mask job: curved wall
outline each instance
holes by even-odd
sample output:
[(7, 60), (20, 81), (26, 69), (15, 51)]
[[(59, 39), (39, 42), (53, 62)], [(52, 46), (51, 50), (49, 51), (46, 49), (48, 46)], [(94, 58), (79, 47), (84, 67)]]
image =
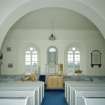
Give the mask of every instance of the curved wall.
[(104, 6), (105, 2), (104, 0), (98, 1), (100, 0), (91, 0), (93, 1), (85, 0), (42, 0), (44, 1), (40, 0), (24, 0), (20, 1), (16, 0), (2, 0), (4, 1), (0, 1), (0, 12), (1, 16), (0, 21), (0, 46), (1, 48), (4, 39), (8, 31), (15, 22), (21, 18), (21, 17), (30, 12), (41, 8), (52, 7), (59, 7), (63, 8), (70, 9), (79, 13), (85, 16), (86, 17), (95, 24), (100, 31), (104, 37), (105, 39), (105, 14), (104, 12), (105, 8)]

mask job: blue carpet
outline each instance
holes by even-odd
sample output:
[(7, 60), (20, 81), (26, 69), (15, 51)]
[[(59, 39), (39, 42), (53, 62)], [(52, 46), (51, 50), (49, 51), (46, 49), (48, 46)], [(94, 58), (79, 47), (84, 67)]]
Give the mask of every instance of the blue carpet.
[(66, 101), (64, 97), (64, 91), (62, 90), (47, 90), (46, 92), (45, 90), (45, 95), (44, 99), (42, 103), (42, 105), (67, 105)]

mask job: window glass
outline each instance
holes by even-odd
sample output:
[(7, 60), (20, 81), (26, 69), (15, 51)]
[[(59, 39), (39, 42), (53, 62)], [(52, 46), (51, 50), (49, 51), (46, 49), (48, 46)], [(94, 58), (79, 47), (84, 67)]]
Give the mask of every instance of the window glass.
[(69, 50), (67, 52), (67, 60), (68, 68), (72, 69), (76, 70), (74, 69), (79, 69), (80, 67), (80, 50), (79, 52), (78, 48), (74, 47), (73, 47), (69, 48)]
[(56, 48), (49, 48), (49, 52), (56, 52)]
[(32, 47), (28, 47), (25, 52), (25, 62), (26, 70), (31, 71), (31, 70), (35, 70), (38, 63), (38, 54), (36, 48)]
[(58, 61), (57, 56), (57, 48), (53, 46), (52, 46), (48, 48), (47, 53), (47, 73), (49, 74), (53, 74), (54, 73), (55, 74), (57, 69), (56, 69)]

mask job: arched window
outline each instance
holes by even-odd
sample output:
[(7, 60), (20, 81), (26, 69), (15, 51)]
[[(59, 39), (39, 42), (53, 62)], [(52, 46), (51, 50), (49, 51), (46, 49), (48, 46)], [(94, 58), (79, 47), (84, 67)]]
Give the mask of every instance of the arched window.
[(58, 62), (58, 56), (57, 58), (58, 53), (57, 55), (58, 51), (57, 53), (57, 48), (53, 46), (52, 46), (48, 48), (47, 53), (47, 73), (49, 74), (53, 74), (54, 73), (55, 75), (56, 71), (56, 67)]
[(80, 69), (80, 53), (79, 49), (75, 47), (73, 47), (69, 48), (69, 50), (67, 52), (67, 60), (68, 68), (70, 68), (72, 70)]
[(48, 48), (48, 64), (52, 64), (56, 65), (57, 63), (57, 49), (55, 47), (52, 47)]
[(34, 47), (28, 47), (25, 51), (25, 69), (30, 72), (34, 70), (36, 70), (36, 69), (38, 65), (38, 52), (36, 48)]

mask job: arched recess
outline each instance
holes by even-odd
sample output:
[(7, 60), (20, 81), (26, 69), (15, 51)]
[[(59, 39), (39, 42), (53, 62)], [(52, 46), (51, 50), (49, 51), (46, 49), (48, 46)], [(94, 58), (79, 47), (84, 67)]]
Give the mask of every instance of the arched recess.
[[(79, 13), (84, 16), (88, 18), (91, 22), (93, 22), (100, 31), (104, 37), (105, 39), (105, 19), (99, 14), (98, 13), (95, 9), (88, 5), (84, 2), (80, 0), (42, 0), (44, 1), (40, 0), (25, 0), (17, 6), (15, 2), (14, 6), (10, 6), (11, 10), (10, 12), (8, 9), (8, 12), (4, 17), (3, 21), (0, 21), (0, 48), (1, 48), (3, 41), (8, 31), (17, 20), (18, 20), (26, 14), (32, 11), (34, 11), (42, 8), (53, 7), (63, 8), (72, 10)], [(6, 8), (8, 7), (4, 7), (4, 9)]]
[(47, 53), (47, 74), (55, 74), (57, 72), (56, 69), (58, 62), (58, 51), (56, 47), (54, 46), (50, 46), (49, 48), (48, 46)]
[(58, 52), (56, 47), (54, 46), (50, 46), (47, 50), (47, 64), (52, 64), (53, 62), (54, 65), (58, 64)]

